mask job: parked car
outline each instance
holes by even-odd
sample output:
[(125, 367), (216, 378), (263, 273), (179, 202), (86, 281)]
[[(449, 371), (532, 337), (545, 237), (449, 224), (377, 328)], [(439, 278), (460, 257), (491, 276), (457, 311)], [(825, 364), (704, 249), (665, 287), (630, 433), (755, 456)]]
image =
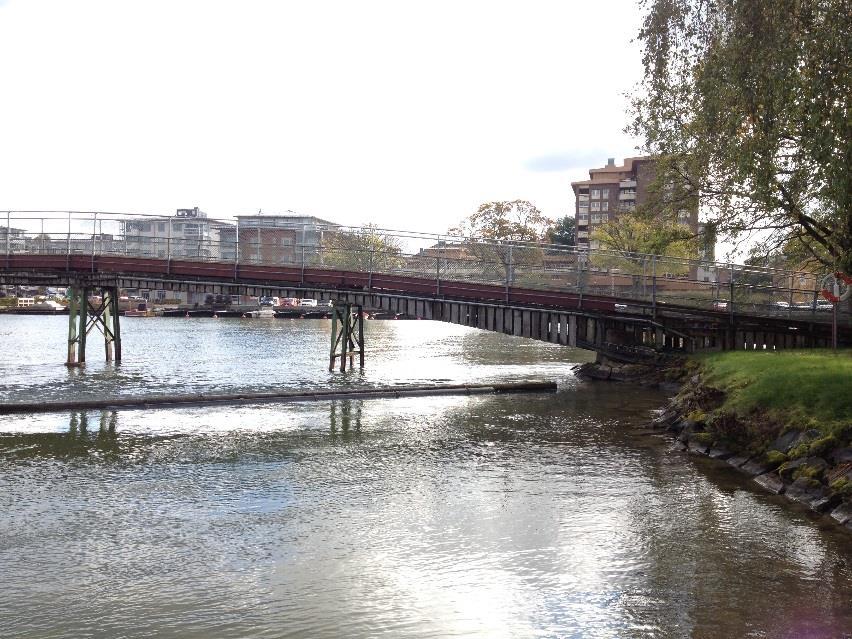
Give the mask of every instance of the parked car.
[(278, 307), (280, 304), (280, 299), (277, 297), (261, 297), (259, 304), (261, 306), (265, 306)]
[(280, 298), (280, 306), (287, 307), (292, 307), (299, 306), (299, 298)]
[(303, 298), (300, 303), (300, 306), (307, 307), (317, 307), (318, 303), (316, 299), (307, 298)]
[(728, 310), (728, 300), (714, 300), (712, 306), (713, 310), (717, 310), (722, 311)]

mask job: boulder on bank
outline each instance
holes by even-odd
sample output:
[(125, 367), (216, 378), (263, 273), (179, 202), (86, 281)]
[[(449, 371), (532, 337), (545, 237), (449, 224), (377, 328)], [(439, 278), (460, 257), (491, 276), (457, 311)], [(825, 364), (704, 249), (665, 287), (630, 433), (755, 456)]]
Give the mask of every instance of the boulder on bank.
[(756, 483), (774, 494), (780, 494), (784, 492), (785, 486), (780, 477), (775, 472), (769, 472), (755, 477), (753, 479)]
[(806, 477), (799, 477), (787, 488), (785, 493), (787, 497), (805, 505), (818, 512), (824, 512), (834, 506), (839, 502), (839, 498), (833, 497), (828, 489), (816, 480)]
[(840, 524), (844, 524), (852, 522), (852, 502), (847, 501), (841, 504), (831, 511), (830, 517)]
[(775, 450), (786, 454), (793, 448), (800, 443), (804, 435), (803, 432), (796, 430), (788, 430), (769, 444), (768, 449), (771, 450)]
[(766, 463), (762, 460), (754, 457), (739, 467), (740, 470), (748, 474), (755, 476), (761, 475), (770, 472), (772, 469), (771, 465)]

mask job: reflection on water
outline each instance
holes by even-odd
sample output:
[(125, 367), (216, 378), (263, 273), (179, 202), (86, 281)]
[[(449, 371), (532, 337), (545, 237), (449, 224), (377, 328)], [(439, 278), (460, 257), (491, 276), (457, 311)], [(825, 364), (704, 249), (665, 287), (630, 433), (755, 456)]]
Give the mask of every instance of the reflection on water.
[[(554, 378), (561, 382), (556, 395), (405, 398), (0, 417), (0, 617), (3, 637), (841, 637), (852, 628), (852, 562), (849, 539), (751, 488), (736, 475), (667, 451), (667, 442), (636, 433), (663, 398), (652, 390), (575, 381), (567, 365), (577, 356), (571, 350), (426, 322), (374, 322), (371, 343), (381, 345), (364, 374), (326, 376), (321, 361), (305, 354), (323, 326), (302, 322), (303, 328), (268, 328), (267, 341), (256, 323), (221, 323), (201, 341), (218, 349), (179, 349), (196, 337), (182, 333), (184, 322), (137, 324), (155, 332), (164, 351), (162, 365), (150, 353), (116, 368), (95, 364), (78, 375), (33, 366), (21, 373), (4, 361), (2, 394), (164, 392), (169, 388), (298, 388), (326, 384)], [(285, 350), (278, 329), (300, 347), (297, 353)], [(226, 374), (239, 348), (243, 370)], [(133, 336), (137, 346), (154, 342), (142, 335)]]

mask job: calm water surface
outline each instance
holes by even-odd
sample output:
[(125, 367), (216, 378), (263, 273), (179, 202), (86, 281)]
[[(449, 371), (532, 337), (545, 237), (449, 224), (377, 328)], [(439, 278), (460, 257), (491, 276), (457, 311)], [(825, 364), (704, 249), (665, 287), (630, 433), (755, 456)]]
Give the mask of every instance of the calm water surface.
[(580, 351), (433, 322), (367, 322), (368, 368), (363, 372), (327, 374), (329, 321), (126, 318), (122, 324), (125, 360), (119, 367), (103, 364), (99, 342), (91, 338), (86, 368), (68, 370), (63, 366), (67, 318), (2, 316), (0, 322), (0, 401), (243, 390), (298, 389), (420, 383), (557, 379), (557, 394), (419, 398), (0, 417), (0, 637), (837, 637), (852, 636), (852, 544), (848, 536), (754, 489), (731, 471), (669, 451), (666, 441), (637, 432), (665, 398), (654, 390), (576, 381), (570, 366), (589, 357)]

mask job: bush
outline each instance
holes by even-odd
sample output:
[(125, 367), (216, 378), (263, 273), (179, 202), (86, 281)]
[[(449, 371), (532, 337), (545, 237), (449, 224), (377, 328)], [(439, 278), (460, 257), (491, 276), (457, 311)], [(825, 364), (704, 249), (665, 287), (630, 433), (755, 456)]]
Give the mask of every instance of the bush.
[(810, 449), (809, 443), (802, 443), (791, 449), (788, 453), (788, 458), (792, 460), (793, 459), (797, 459), (804, 456), (808, 456)]
[(711, 433), (705, 432), (699, 432), (701, 433), (696, 433), (692, 435), (692, 439), (702, 444), (709, 445), (713, 443), (713, 437)]
[(838, 446), (838, 441), (832, 434), (825, 437), (817, 439), (810, 443), (809, 450), (810, 456), (822, 456), (827, 452)]
[(848, 496), (852, 495), (852, 483), (845, 477), (841, 477), (832, 482), (830, 486), (833, 492), (842, 496)]
[(707, 416), (705, 412), (699, 409), (691, 411), (686, 418), (699, 424), (704, 424), (707, 420)]
[(806, 477), (810, 480), (816, 480), (819, 484), (818, 480), (822, 477), (823, 471), (821, 467), (802, 465), (794, 474), (794, 478)]
[(765, 460), (767, 464), (774, 468), (779, 466), (787, 461), (787, 455), (782, 452), (775, 450), (769, 450), (765, 456)]

